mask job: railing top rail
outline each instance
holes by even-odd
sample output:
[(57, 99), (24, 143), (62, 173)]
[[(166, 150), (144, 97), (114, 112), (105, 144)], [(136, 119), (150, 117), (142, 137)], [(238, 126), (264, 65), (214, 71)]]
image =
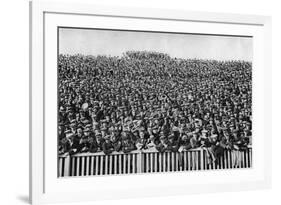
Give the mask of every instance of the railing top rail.
[[(147, 153), (160, 153), (157, 150), (153, 149), (152, 150), (148, 149), (146, 150), (135, 150), (128, 153), (121, 152), (117, 152), (115, 151), (110, 154), (109, 154), (106, 156), (118, 155), (130, 154)], [(105, 156), (107, 155), (105, 153), (101, 151), (102, 152), (90, 153), (91, 152), (80, 153), (73, 155), (72, 156), (72, 157), (76, 157), (91, 156)], [(196, 149), (192, 149), (184, 151), (182, 152), (192, 152), (204, 150), (205, 149), (199, 148), (194, 148)], [(62, 155), (59, 155), (59, 157), (63, 158), (69, 156), (66, 154)], [(248, 149), (252, 149), (252, 147), (250, 146), (248, 146)], [(171, 151), (166, 151), (169, 152)]]

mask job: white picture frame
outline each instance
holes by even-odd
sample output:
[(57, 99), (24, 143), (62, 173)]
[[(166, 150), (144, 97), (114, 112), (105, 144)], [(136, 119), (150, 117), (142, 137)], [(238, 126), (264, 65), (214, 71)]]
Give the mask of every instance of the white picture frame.
[[(101, 6), (88, 4), (51, 2), (45, 1), (32, 1), (30, 5), (30, 203), (39, 204), (54, 202), (64, 202), (123, 198), (201, 193), (224, 191), (234, 191), (267, 188), (271, 187), (271, 17), (263, 16), (194, 12), (179, 10), (143, 9)], [(57, 173), (56, 150), (53, 145), (57, 138), (50, 140), (47, 136), (52, 132), (49, 128), (48, 122), (55, 121), (49, 114), (49, 104), (56, 103), (56, 95), (51, 93), (56, 86), (51, 84), (51, 78), (57, 78), (52, 68), (56, 65), (51, 53), (56, 46), (56, 34), (52, 29), (58, 26), (73, 25), (85, 27), (93, 22), (99, 23), (111, 28), (121, 28), (127, 20), (132, 21), (131, 27), (136, 29), (167, 30), (190, 24), (197, 33), (204, 33), (207, 28), (209, 33), (238, 34), (250, 34), (256, 39), (254, 44), (253, 95), (256, 100), (253, 109), (257, 113), (255, 126), (257, 135), (256, 145), (253, 152), (254, 167), (249, 170), (234, 170), (207, 172), (189, 172), (187, 177), (185, 173), (169, 173), (165, 175), (165, 186), (162, 182), (163, 174), (148, 176), (143, 175), (110, 177), (63, 179), (57, 180), (53, 173)], [(175, 32), (184, 32), (181, 30), (171, 30)], [(150, 183), (153, 178), (157, 183)], [(72, 188), (75, 183), (77, 190)], [(149, 26), (143, 22), (150, 22)], [(199, 180), (192, 181), (191, 178)], [(163, 25), (158, 23), (163, 21)], [(134, 182), (138, 183), (137, 187)]]

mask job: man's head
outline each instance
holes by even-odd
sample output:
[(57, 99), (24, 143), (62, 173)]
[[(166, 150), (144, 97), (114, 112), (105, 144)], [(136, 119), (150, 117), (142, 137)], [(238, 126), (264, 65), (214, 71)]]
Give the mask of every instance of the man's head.
[(188, 139), (187, 135), (184, 134), (182, 137), (183, 142), (184, 141), (187, 141)]
[(166, 143), (166, 139), (165, 136), (161, 136), (160, 138), (160, 142), (163, 144)]
[(90, 129), (89, 128), (85, 128), (84, 130), (84, 134), (85, 136), (89, 136), (90, 134)]
[(139, 136), (139, 130), (135, 129), (133, 132), (133, 133), (135, 136)]
[(81, 128), (79, 128), (77, 129), (77, 133), (80, 137), (83, 133), (83, 132)]
[(127, 135), (123, 135), (122, 138), (122, 139), (124, 142), (128, 142), (129, 141), (129, 137)]
[(106, 135), (104, 138), (106, 142), (110, 142), (110, 135)]
[(144, 131), (140, 131), (140, 135), (139, 133), (141, 139), (142, 139), (146, 136), (145, 135)]
[(73, 132), (72, 134), (71, 130), (67, 129), (66, 128), (65, 135), (67, 139), (72, 139), (73, 137)]
[(168, 136), (168, 138), (169, 142), (173, 142), (174, 140), (174, 135), (172, 134)]
[(96, 133), (96, 138), (99, 142), (102, 138), (102, 137), (101, 133), (97, 132), (99, 133)]

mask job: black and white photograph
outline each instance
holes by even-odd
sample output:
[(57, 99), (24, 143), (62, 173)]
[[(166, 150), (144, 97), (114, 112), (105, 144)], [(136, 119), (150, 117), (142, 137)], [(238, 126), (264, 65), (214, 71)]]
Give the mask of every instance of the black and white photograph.
[(58, 27), (57, 88), (58, 101), (57, 106), (58, 177), (104, 176), (108, 175), (145, 174), (172, 172), (207, 171), (230, 169), (247, 169), (252, 167), (252, 118), (252, 78), (253, 38), (249, 36), (222, 35), (149, 31), (117, 30), (89, 28)]

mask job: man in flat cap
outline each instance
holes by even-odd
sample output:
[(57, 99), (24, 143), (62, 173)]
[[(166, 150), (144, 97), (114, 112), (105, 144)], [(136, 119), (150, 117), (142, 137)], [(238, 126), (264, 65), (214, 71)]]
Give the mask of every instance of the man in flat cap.
[(128, 135), (123, 135), (122, 138), (122, 150), (124, 153), (128, 153), (136, 149), (133, 142), (129, 139)]
[(100, 132), (96, 132), (95, 135), (95, 139), (91, 142), (89, 147), (89, 151), (93, 153), (97, 152), (101, 152), (103, 150), (103, 146), (104, 140), (102, 137)]
[(136, 141), (136, 147), (139, 151), (140, 150), (146, 149), (147, 141), (146, 137), (145, 139), (145, 134), (143, 130), (142, 129), (139, 133), (139, 137)]
[(167, 142), (167, 138), (163, 135), (161, 136), (160, 137), (160, 143), (156, 145), (156, 147), (157, 151), (161, 152), (165, 152), (168, 146)]
[(121, 151), (122, 145), (121, 141), (120, 141), (118, 136), (115, 131), (113, 134), (112, 132), (111, 138), (111, 142), (113, 146), (114, 150), (114, 151), (119, 152)]
[(103, 142), (102, 148), (103, 152), (107, 155), (112, 153), (114, 151), (114, 147), (110, 139), (110, 135), (106, 135), (104, 139), (106, 140)]
[(166, 151), (177, 152), (179, 147), (179, 141), (177, 140), (175, 140), (175, 138), (174, 134), (170, 134), (168, 137), (168, 140), (167, 145), (168, 145), (166, 149)]
[(72, 134), (74, 133), (69, 129), (68, 129), (65, 131), (66, 135), (66, 148), (68, 152), (70, 155), (78, 153), (80, 150), (80, 141), (76, 134)]
[(72, 134), (70, 129), (66, 129), (64, 133), (65, 137), (60, 140), (59, 149), (59, 154), (67, 154), (69, 153), (71, 149), (72, 141), (71, 137), (74, 135)]

